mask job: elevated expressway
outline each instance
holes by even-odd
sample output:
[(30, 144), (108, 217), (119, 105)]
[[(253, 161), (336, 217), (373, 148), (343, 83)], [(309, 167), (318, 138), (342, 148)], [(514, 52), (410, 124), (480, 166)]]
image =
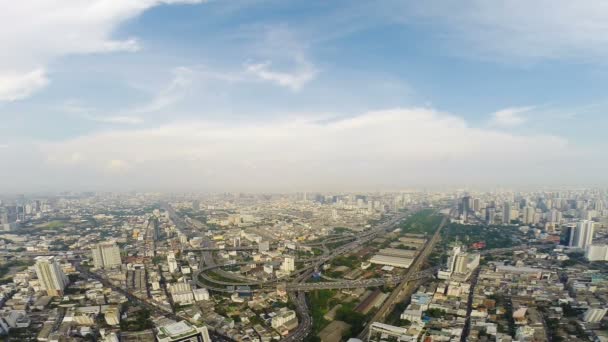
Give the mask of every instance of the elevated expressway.
[(416, 258), (404, 276), (388, 298), (369, 321), (369, 323), (359, 335), (358, 338), (364, 341), (368, 339), (371, 323), (376, 322), (383, 322), (387, 316), (394, 308), (397, 303), (403, 300), (415, 290), (415, 285), (420, 278), (417, 275), (423, 265), (432, 251), (435, 245), (440, 239), (440, 234), (443, 227), (449, 222), (450, 216), (454, 214), (455, 209), (452, 209), (449, 216), (444, 216), (444, 217), (429, 241), (427, 241), (421, 253)]
[[(269, 291), (268, 280), (254, 280), (240, 276), (227, 272), (222, 272), (221, 268), (230, 266), (243, 265), (248, 265), (255, 262), (248, 262), (216, 264), (210, 250), (203, 252), (201, 266), (198, 271), (194, 274), (198, 286), (221, 292), (234, 292), (237, 290), (226, 288), (228, 286), (259, 286), (258, 291)], [(299, 275), (306, 274), (306, 280), (312, 273), (312, 271), (317, 269), (323, 264), (370, 241), (380, 233), (392, 227), (403, 219), (405, 215), (400, 215), (387, 222), (381, 224), (373, 229), (356, 236), (354, 241), (341, 246), (333, 250), (329, 250), (326, 245), (328, 243), (334, 243), (340, 241), (350, 240), (354, 237), (349, 236), (344, 240), (333, 238), (321, 245), (324, 251), (323, 255), (311, 258), (297, 260), (297, 262), (305, 262), (304, 266), (294, 271), (292, 275)], [(234, 279), (234, 281), (221, 280), (215, 279), (208, 274), (209, 271), (218, 272), (222, 277)], [(376, 286), (378, 285), (355, 285), (356, 281), (352, 281), (351, 288)], [(276, 284), (281, 281), (285, 282), (288, 279), (279, 279), (269, 283), (275, 284), (272, 288), (276, 288)], [(375, 282), (382, 282), (386, 283), (387, 279), (379, 278)], [(325, 286), (330, 286), (328, 281)], [(220, 285), (221, 287), (213, 285)]]

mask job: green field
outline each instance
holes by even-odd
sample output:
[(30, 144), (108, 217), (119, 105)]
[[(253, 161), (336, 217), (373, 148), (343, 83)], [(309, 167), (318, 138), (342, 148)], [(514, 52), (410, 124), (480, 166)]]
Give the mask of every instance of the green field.
[(428, 235), (433, 234), (441, 222), (443, 218), (441, 215), (437, 214), (435, 210), (431, 209), (427, 209), (419, 211), (413, 214), (404, 221), (400, 226), (402, 234), (426, 234)]

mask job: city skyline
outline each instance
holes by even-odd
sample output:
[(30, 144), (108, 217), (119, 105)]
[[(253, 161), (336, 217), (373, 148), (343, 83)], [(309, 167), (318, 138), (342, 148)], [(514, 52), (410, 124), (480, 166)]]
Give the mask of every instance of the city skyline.
[(0, 19), (11, 29), (0, 33), (6, 55), (0, 63), (0, 117), (5, 131), (0, 139), (0, 158), (5, 161), (0, 186), (5, 192), (18, 193), (40, 191), (207, 191), (284, 192), (307, 191), (383, 191), (402, 188), (568, 186), (604, 186), (608, 184), (605, 129), (607, 104), (602, 91), (608, 86), (605, 59), (608, 54), (608, 6), (596, 0), (568, 6), (568, 2), (518, 1), (496, 6), (474, 1), (440, 3), (387, 1), (381, 5), (343, 1), (321, 2), (149, 0), (141, 1), (44, 2), (6, 5)]

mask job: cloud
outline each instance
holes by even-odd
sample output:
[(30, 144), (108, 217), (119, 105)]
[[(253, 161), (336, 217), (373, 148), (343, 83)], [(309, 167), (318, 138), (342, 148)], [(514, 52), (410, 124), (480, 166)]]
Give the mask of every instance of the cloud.
[(134, 125), (143, 123), (144, 121), (141, 117), (131, 116), (109, 116), (105, 117), (101, 116), (96, 117), (92, 116), (94, 117), (88, 117), (90, 120), (102, 123), (119, 124), (123, 124)]
[[(608, 55), (608, 3), (600, 0), (578, 1), (574, 2), (567, 0), (538, 0), (532, 1), (520, 0), (493, 2), (478, 0), (451, 0), (447, 1), (431, 0), (429, 1), (406, 3), (399, 16), (407, 22), (417, 19), (427, 27), (438, 29), (443, 39), (447, 37), (454, 49), (460, 53), (481, 57), (497, 58), (507, 62), (523, 62), (547, 59), (571, 59), (600, 62)], [(390, 16), (398, 16), (394, 11)]]
[(240, 33), (244, 39), (244, 45), (248, 47), (250, 59), (257, 62), (245, 62), (245, 77), (252, 76), (258, 80), (267, 81), (294, 91), (298, 91), (305, 85), (315, 79), (319, 72), (308, 57), (309, 44), (306, 39), (297, 34), (286, 24), (277, 25), (247, 26), (241, 29)]
[(84, 105), (79, 100), (68, 100), (56, 109), (62, 112), (76, 115), (80, 118), (101, 123), (113, 124), (134, 125), (143, 123), (145, 114), (156, 112), (170, 107), (180, 101), (189, 91), (191, 87), (194, 73), (192, 69), (184, 67), (177, 67), (172, 71), (173, 76), (166, 86), (152, 96), (152, 98), (147, 102), (109, 114), (102, 110)]
[[(529, 182), (525, 184), (569, 181), (568, 165), (585, 165), (589, 163), (560, 163), (565, 158), (571, 161), (582, 158), (580, 152), (563, 138), (546, 135), (516, 135), (491, 129), (470, 127), (461, 117), (424, 108), (399, 108), (365, 113), (351, 117), (328, 121), (309, 120), (305, 119), (279, 121), (227, 123), (201, 121), (181, 122), (153, 128), (101, 132), (61, 142), (40, 144), (37, 149), (46, 159), (38, 170), (42, 176), (47, 168), (56, 172), (58, 185), (69, 186), (73, 180), (101, 189), (125, 188), (175, 190), (189, 189), (221, 191), (234, 190), (245, 191), (338, 190), (373, 190), (407, 186), (474, 183), (491, 184), (500, 178), (501, 184)], [(69, 164), (74, 154), (87, 156), (76, 165)], [(15, 179), (12, 174), (3, 179)], [(555, 165), (560, 165), (560, 171), (556, 172)]]
[(488, 124), (493, 127), (511, 127), (518, 126), (528, 121), (528, 119), (521, 114), (527, 113), (535, 107), (512, 107), (514, 108), (509, 108), (498, 111), (492, 114), (492, 116)]
[(40, 68), (23, 73), (16, 73), (10, 72), (0, 73), (0, 102), (5, 101), (16, 101), (27, 97), (39, 89), (45, 87), (49, 82), (44, 70)]
[(5, 29), (0, 30), (0, 38), (2, 54), (0, 61), (0, 101), (13, 101), (26, 98), (49, 83), (47, 67), (50, 62), (61, 56), (76, 54), (105, 53), (119, 51), (136, 51), (140, 45), (135, 38), (116, 39), (111, 36), (121, 23), (137, 16), (149, 8), (163, 4), (198, 3), (202, 0), (93, 0), (89, 1), (71, 0), (43, 0), (23, 2), (5, 2), (0, 13), (0, 21)]
[(291, 73), (282, 71), (273, 70), (271, 66), (271, 62), (263, 62), (265, 63), (250, 64), (245, 67), (247, 71), (262, 80), (269, 81), (288, 88), (294, 91), (300, 90), (305, 84), (313, 80), (317, 76), (317, 71), (310, 63), (300, 62), (297, 69)]
[(194, 73), (192, 69), (185, 67), (178, 67), (173, 70), (173, 77), (167, 86), (157, 93), (150, 102), (126, 110), (127, 113), (140, 114), (155, 112), (169, 107), (183, 98), (191, 87), (193, 81)]

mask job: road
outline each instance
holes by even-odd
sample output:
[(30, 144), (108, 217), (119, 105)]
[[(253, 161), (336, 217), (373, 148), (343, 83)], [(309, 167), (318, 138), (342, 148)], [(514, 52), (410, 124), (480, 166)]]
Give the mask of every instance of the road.
[[(402, 214), (395, 218), (376, 227), (370, 231), (364, 233), (357, 238), (357, 240), (340, 247), (329, 254), (322, 257), (313, 266), (315, 267), (308, 270), (296, 278), (290, 285), (294, 286), (305, 282), (310, 276), (314, 268), (318, 268), (322, 264), (340, 255), (353, 250), (373, 239), (380, 233), (385, 231), (401, 221), (406, 215)], [(290, 342), (303, 341), (310, 333), (312, 329), (312, 321), (306, 301), (306, 296), (304, 291), (300, 290), (296, 292), (288, 292), (290, 300), (296, 305), (296, 309), (299, 319), (299, 326), (286, 337), (282, 341)]]
[(388, 314), (394, 309), (395, 304), (404, 299), (408, 293), (412, 292), (414, 286), (408, 286), (414, 279), (411, 277), (416, 274), (427, 259), (429, 254), (431, 253), (435, 245), (439, 240), (441, 231), (444, 226), (449, 220), (450, 216), (445, 216), (437, 228), (433, 236), (425, 245), (424, 249), (416, 258), (412, 265), (407, 272), (400, 284), (396, 287), (388, 298), (380, 308), (374, 315), (362, 332), (359, 334), (358, 338), (364, 341), (368, 339), (369, 327), (372, 322), (383, 322)]
[(468, 336), (470, 331), (472, 306), (475, 292), (475, 288), (477, 284), (478, 278), (480, 271), (480, 267), (477, 267), (471, 276), (471, 285), (467, 305), (467, 312), (465, 324), (461, 337), (461, 342), (466, 342)]

